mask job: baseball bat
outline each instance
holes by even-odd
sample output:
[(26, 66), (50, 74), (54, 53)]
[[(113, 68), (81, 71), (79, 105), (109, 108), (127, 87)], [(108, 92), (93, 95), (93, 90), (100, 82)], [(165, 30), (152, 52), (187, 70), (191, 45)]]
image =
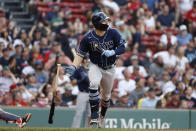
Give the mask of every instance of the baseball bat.
[(76, 54), (76, 51), (73, 47), (71, 50), (71, 51), (75, 58)]
[(62, 64), (57, 64), (57, 70), (55, 84), (54, 86), (53, 97), (51, 105), (50, 112), (49, 116), (48, 123), (51, 124), (53, 123), (53, 119), (55, 107), (55, 101), (54, 100), (56, 96), (56, 91), (58, 84), (58, 80), (59, 72), (61, 65)]

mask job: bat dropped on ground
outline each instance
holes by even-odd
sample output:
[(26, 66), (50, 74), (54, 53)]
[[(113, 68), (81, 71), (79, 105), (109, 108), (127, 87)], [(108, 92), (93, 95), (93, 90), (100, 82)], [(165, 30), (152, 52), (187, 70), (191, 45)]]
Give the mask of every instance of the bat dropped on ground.
[(53, 119), (55, 107), (55, 101), (54, 100), (56, 96), (56, 90), (58, 83), (59, 72), (61, 65), (59, 64), (57, 64), (57, 70), (55, 83), (54, 87), (55, 85), (53, 93), (53, 97), (51, 105), (50, 112), (49, 116), (48, 123), (51, 124), (53, 123)]

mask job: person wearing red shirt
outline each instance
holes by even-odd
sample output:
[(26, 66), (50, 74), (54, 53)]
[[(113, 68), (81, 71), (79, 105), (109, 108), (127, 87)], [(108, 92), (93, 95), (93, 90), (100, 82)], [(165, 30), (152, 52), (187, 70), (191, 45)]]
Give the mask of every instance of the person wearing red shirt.
[(43, 56), (40, 52), (40, 46), (38, 45), (34, 45), (32, 49), (31, 56), (31, 57), (37, 61), (40, 60), (38, 61), (42, 61), (43, 60)]
[(190, 31), (194, 34), (196, 34), (196, 1), (194, 1), (193, 9), (192, 9), (189, 11), (188, 12), (186, 18), (187, 19), (189, 23), (189, 27)]
[(189, 11), (188, 11), (186, 19), (190, 22), (196, 22), (196, 1), (194, 1), (194, 4), (193, 9), (192, 9)]
[(21, 96), (20, 92), (13, 92), (13, 100), (7, 105), (14, 106), (23, 107), (24, 106), (28, 106), (27, 102), (24, 101)]
[(132, 0), (132, 1), (129, 5), (130, 10), (134, 10), (133, 11), (140, 8), (142, 3), (138, 0)]
[(176, 90), (172, 92), (171, 95), (171, 100), (167, 102), (166, 107), (169, 108), (179, 108), (180, 106), (180, 99), (179, 92), (180, 91)]

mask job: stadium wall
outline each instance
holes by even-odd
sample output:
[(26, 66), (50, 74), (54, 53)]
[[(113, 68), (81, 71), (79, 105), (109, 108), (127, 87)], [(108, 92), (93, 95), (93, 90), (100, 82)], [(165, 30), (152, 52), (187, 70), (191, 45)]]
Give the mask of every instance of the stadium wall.
[[(107, 114), (106, 124), (106, 128), (128, 128), (149, 129), (196, 129), (196, 123), (195, 125), (196, 117), (196, 111), (194, 110), (137, 110), (117, 109), (110, 109), (108, 113)], [(48, 122), (49, 108), (13, 108), (5, 107), (4, 110), (13, 113), (20, 115), (22, 115), (28, 112), (32, 112), (32, 118), (28, 124), (28, 126), (33, 127), (71, 127), (71, 126), (75, 111), (74, 109), (62, 108), (57, 108), (55, 111), (54, 122), (51, 126)], [(0, 126), (15, 126), (12, 124), (5, 124), (5, 122), (0, 122)], [(85, 118), (83, 116), (83, 120), (81, 124), (81, 127), (85, 126), (84, 125)]]

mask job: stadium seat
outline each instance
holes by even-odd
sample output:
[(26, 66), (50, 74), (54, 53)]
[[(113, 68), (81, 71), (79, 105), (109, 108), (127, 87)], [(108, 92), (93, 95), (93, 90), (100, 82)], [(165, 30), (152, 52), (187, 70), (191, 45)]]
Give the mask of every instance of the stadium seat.
[(38, 7), (46, 8), (49, 7), (49, 3), (39, 2), (35, 2), (35, 5)]
[(155, 41), (154, 36), (145, 36), (141, 37), (141, 40), (144, 41), (154, 41), (154, 39)]
[(90, 0), (78, 0), (78, 2), (90, 3), (92, 1)]
[(153, 30), (151, 31), (146, 32), (150, 35), (153, 35), (160, 36), (165, 32), (161, 30)]
[(161, 36), (153, 36), (154, 40), (156, 41), (160, 41)]
[(66, 7), (67, 6), (71, 8), (79, 8), (81, 6), (77, 3), (69, 2), (64, 2), (59, 4), (61, 8), (62, 7)]
[(73, 14), (83, 14), (84, 11), (81, 9), (73, 9), (71, 8), (72, 15)]
[(94, 4), (92, 3), (85, 3), (81, 2), (79, 3), (80, 7), (85, 7), (86, 10), (91, 10)]
[(142, 45), (149, 46), (147, 47), (154, 46), (156, 45), (156, 41), (142, 41)]
[(93, 7), (93, 3), (87, 3), (79, 2), (79, 5), (82, 6), (89, 7)]
[(119, 57), (124, 60), (128, 59), (131, 55), (131, 52), (126, 52)]
[(51, 8), (48, 8), (38, 7), (38, 11), (43, 13), (47, 13), (51, 11)]
[(121, 10), (120, 9), (120, 14), (129, 14), (129, 10), (123, 10), (125, 9)]
[(73, 0), (61, 0), (61, 2), (69, 2), (73, 3)]
[(80, 18), (81, 20), (85, 17), (83, 15), (75, 14), (73, 14), (72, 17), (73, 19)]

